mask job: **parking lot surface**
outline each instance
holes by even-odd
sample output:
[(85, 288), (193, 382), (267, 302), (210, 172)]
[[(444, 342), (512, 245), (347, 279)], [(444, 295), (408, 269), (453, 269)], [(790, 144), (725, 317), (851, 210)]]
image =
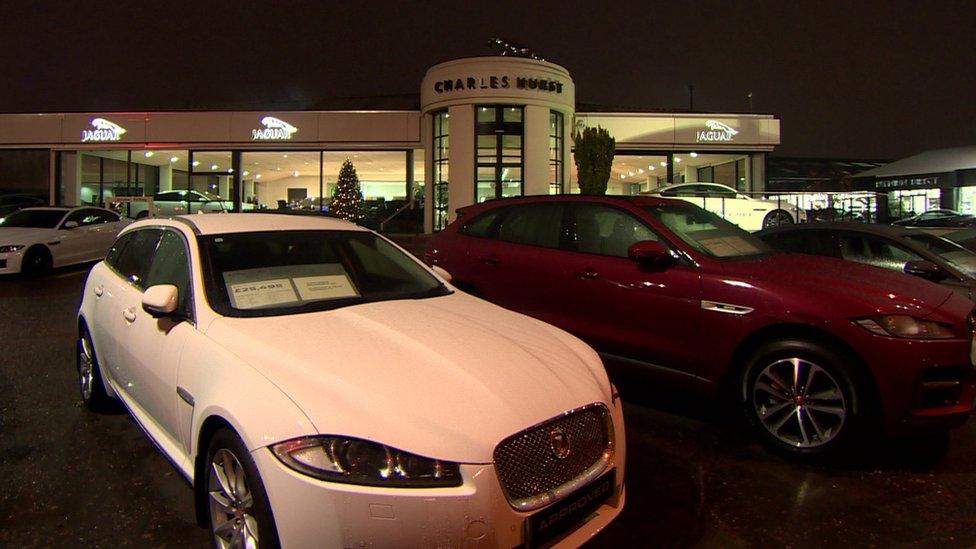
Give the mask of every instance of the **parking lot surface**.
[[(627, 425), (627, 505), (620, 517), (590, 543), (591, 547), (745, 547), (902, 546), (969, 547), (976, 545), (976, 425), (972, 420), (949, 436), (868, 443), (850, 459), (815, 465), (790, 462), (769, 454), (750, 438), (728, 411), (697, 396), (669, 390), (630, 374), (613, 372), (624, 397)], [(195, 524), (190, 488), (126, 413), (93, 414), (81, 407), (74, 370), (75, 315), (88, 267), (59, 270), (40, 279), (0, 278), (0, 521), (0, 547), (66, 546), (87, 547), (207, 547), (209, 533)]]

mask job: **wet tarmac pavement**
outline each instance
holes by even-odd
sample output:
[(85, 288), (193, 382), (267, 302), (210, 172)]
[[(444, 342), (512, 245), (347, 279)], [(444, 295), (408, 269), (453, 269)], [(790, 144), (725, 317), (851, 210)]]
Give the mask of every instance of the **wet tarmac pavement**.
[[(627, 426), (627, 505), (621, 516), (589, 544), (593, 547), (813, 547), (836, 546), (879, 547), (976, 547), (976, 422), (971, 421), (948, 436), (872, 443), (848, 461), (816, 465), (790, 462), (766, 453), (725, 411), (695, 396), (662, 390), (627, 375), (616, 379), (624, 395)], [(61, 270), (38, 280), (0, 277), (0, 547), (46, 546), (101, 547), (207, 547), (208, 533), (195, 524), (190, 488), (126, 413), (92, 414), (80, 406), (74, 371), (75, 315), (87, 268)]]

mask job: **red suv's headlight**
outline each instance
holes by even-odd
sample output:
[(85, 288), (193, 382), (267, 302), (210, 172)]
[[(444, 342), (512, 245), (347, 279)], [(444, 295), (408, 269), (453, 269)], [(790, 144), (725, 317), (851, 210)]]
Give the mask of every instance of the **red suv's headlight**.
[(855, 320), (854, 322), (869, 331), (878, 335), (893, 337), (915, 339), (947, 339), (956, 337), (950, 326), (945, 324), (920, 319), (905, 315), (886, 315)]

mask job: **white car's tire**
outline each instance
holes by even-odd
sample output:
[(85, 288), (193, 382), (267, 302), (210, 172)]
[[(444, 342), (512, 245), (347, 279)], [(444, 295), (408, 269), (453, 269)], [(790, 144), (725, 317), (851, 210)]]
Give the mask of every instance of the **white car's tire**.
[(21, 273), (30, 276), (36, 276), (44, 274), (51, 270), (53, 263), (53, 259), (49, 250), (44, 245), (35, 245), (28, 249), (23, 257), (21, 267)]
[(76, 367), (78, 376), (79, 388), (83, 404), (91, 411), (104, 411), (112, 405), (112, 398), (107, 394), (92, 340), (86, 327), (82, 327), (79, 332), (76, 354)]
[(762, 221), (762, 229), (784, 225), (791, 225), (795, 223), (795, 221), (790, 213), (782, 209), (778, 209), (768, 212)]
[(280, 544), (269, 501), (259, 473), (253, 459), (236, 433), (226, 428), (221, 428), (211, 438), (207, 449), (206, 474), (201, 480), (207, 492), (206, 502), (212, 539), (214, 546), (223, 549), (234, 547), (278, 548)]

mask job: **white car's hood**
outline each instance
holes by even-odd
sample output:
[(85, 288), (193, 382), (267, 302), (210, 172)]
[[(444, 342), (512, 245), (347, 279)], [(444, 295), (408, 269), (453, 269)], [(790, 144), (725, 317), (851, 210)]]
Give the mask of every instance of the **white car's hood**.
[(211, 323), (206, 335), (247, 361), (276, 385), (304, 411), (321, 434), (336, 434), (372, 440), (421, 455), (465, 463), (490, 463), (495, 445), (506, 437), (569, 410), (595, 402), (610, 404), (610, 385), (596, 353), (575, 338), (541, 322), (460, 293), (437, 298), (372, 303), (323, 312), (253, 319), (223, 317)]
[(19, 244), (26, 245), (53, 239), (59, 234), (57, 229), (34, 228), (20, 227), (0, 227), (0, 245), (6, 245)]

